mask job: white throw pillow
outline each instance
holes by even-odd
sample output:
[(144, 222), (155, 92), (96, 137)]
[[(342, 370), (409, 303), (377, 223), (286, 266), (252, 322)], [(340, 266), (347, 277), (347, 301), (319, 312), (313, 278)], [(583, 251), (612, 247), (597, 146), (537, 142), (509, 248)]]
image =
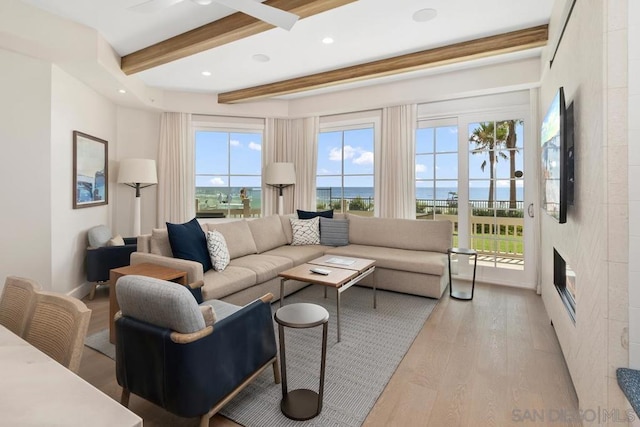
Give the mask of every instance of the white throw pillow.
[(125, 244), (123, 237), (120, 235), (116, 235), (116, 236), (112, 238), (107, 242), (106, 246), (124, 246)]
[(320, 244), (319, 217), (305, 220), (290, 218), (292, 229), (293, 237), (291, 245), (315, 245)]
[(230, 257), (225, 238), (219, 231), (208, 231), (206, 236), (208, 250), (214, 270), (219, 271), (223, 271), (230, 262)]

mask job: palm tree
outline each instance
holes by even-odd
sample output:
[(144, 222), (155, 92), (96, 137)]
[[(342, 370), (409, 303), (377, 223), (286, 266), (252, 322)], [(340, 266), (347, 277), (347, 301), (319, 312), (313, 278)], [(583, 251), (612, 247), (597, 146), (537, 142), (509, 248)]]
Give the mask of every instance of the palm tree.
[(516, 209), (516, 184), (515, 180), (516, 162), (516, 155), (518, 151), (516, 147), (517, 143), (517, 137), (515, 129), (516, 124), (521, 122), (521, 120), (509, 120), (500, 123), (498, 126), (505, 127), (507, 132), (505, 140), (505, 147), (508, 151), (510, 164), (510, 178), (509, 209)]
[[(505, 159), (508, 157), (500, 150), (504, 143), (507, 130), (503, 124), (499, 124), (497, 130), (494, 122), (481, 122), (478, 127), (474, 129), (469, 138), (469, 142), (476, 145), (471, 151), (472, 155), (483, 154), (488, 151), (489, 159), (489, 170), (490, 174), (488, 204), (488, 208), (493, 208), (494, 202), (495, 172), (494, 166), (499, 157)], [(485, 159), (480, 166), (483, 173), (487, 166), (487, 162)]]

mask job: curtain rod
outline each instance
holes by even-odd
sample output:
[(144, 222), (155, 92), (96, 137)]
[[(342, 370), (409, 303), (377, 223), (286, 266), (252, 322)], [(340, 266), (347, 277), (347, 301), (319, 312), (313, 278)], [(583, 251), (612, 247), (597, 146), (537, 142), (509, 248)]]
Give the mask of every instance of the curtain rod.
[(557, 43), (552, 57), (550, 61), (550, 69), (553, 65), (554, 61), (565, 31), (573, 11), (575, 5), (577, 1), (578, 0), (573, 0), (568, 14), (566, 18), (559, 38)]

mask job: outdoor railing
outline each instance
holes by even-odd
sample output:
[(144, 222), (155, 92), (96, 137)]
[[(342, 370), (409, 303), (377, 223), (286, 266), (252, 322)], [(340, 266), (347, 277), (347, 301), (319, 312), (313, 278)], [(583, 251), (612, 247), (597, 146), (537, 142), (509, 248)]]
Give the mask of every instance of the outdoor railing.
[[(523, 259), (523, 251), (524, 201), (515, 201), (515, 209), (510, 208), (511, 202), (505, 201), (471, 200), (470, 205), (470, 244), (479, 254), (514, 259)], [(454, 227), (454, 245), (457, 245), (458, 231), (458, 201), (454, 199), (444, 199), (436, 200), (416, 199), (416, 219), (443, 219), (450, 220)], [(317, 210), (333, 209), (337, 212), (347, 212), (357, 215), (372, 216), (374, 208), (374, 199), (366, 197), (341, 198), (337, 197), (322, 197), (319, 191), (317, 202)]]

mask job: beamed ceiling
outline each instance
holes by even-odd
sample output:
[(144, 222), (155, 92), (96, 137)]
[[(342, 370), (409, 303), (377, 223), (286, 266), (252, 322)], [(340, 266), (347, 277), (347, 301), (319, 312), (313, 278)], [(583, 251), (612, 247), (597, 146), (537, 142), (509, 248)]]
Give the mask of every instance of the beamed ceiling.
[[(266, 0), (265, 4), (300, 15), (299, 20), (289, 32), (214, 3), (204, 7), (191, 0), (174, 0), (172, 5), (152, 13), (133, 12), (141, 0), (21, 0), (95, 29), (109, 42), (121, 59), (121, 69), (125, 74), (140, 80), (148, 86), (167, 90), (216, 94), (220, 103), (235, 103), (266, 98), (305, 96), (305, 92), (339, 87), (346, 83), (374, 84), (385, 76), (411, 76), (416, 71), (484, 58), (497, 63), (506, 61), (511, 52), (528, 52), (539, 57), (539, 48), (547, 43), (549, 18), (554, 0), (483, 0), (481, 6), (474, 0), (297, 0)], [(414, 19), (414, 13), (431, 8), (435, 18), (426, 22)], [(336, 41), (328, 46), (320, 41), (329, 36)]]

